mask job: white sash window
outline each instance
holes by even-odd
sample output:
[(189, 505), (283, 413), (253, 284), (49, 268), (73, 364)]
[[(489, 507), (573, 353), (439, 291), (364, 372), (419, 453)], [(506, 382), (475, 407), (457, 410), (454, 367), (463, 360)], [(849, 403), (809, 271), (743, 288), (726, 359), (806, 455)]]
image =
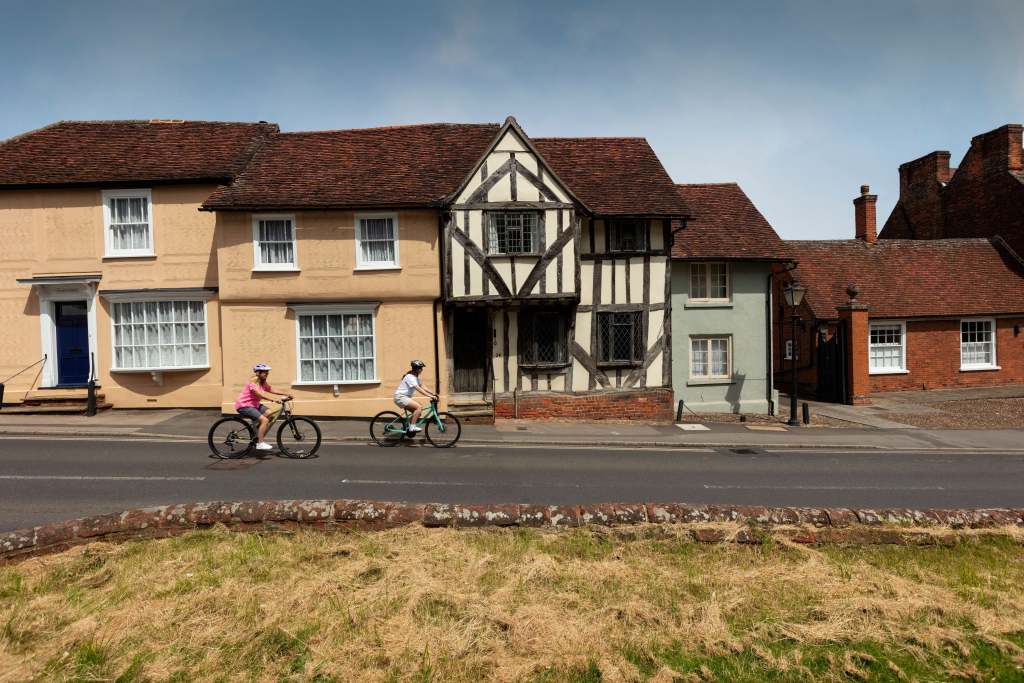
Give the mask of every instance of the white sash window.
[(731, 339), (727, 337), (721, 338), (691, 338), (691, 379), (695, 380), (716, 379), (727, 379), (731, 377), (730, 354)]
[(294, 304), (296, 311), (299, 373), (296, 384), (331, 384), (374, 383), (379, 381), (376, 376), (375, 341), (375, 325), (373, 308), (361, 305), (349, 309), (320, 307), (310, 308)]
[(103, 192), (105, 233), (105, 257), (114, 257), (155, 256), (153, 245), (151, 194), (151, 190), (114, 190)]
[(267, 215), (253, 215), (254, 247), (254, 270), (278, 271), (283, 270), (298, 270), (295, 219), (295, 215)]
[(961, 320), (961, 371), (1001, 369), (996, 364), (996, 328), (994, 319)]
[(399, 260), (398, 220), (397, 213), (385, 214), (355, 214), (357, 269), (384, 269), (400, 267)]
[(164, 370), (209, 367), (205, 301), (136, 301), (112, 304), (113, 345), (114, 357), (113, 370)]
[(901, 322), (896, 323), (874, 324), (870, 325), (869, 338), (869, 373), (874, 374), (884, 374), (903, 373), (907, 372), (906, 365), (905, 324)]

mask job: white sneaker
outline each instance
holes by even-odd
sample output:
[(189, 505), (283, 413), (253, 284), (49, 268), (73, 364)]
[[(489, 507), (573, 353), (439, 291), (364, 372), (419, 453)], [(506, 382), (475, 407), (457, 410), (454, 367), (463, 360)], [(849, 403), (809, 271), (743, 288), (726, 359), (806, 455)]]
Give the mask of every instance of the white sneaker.
[(258, 450), (272, 450), (273, 447), (271, 445), (264, 442), (265, 443), (259, 443), (254, 447)]
[(422, 431), (422, 428), (415, 426), (410, 426), (407, 431), (410, 433), (417, 433)]

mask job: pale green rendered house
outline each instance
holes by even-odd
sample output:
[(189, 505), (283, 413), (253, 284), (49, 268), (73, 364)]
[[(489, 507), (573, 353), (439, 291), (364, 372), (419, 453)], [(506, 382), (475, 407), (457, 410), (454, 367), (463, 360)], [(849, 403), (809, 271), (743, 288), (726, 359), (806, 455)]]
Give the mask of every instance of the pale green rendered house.
[(772, 384), (771, 289), (769, 279), (774, 269), (790, 261), (788, 248), (736, 183), (676, 185), (692, 213), (684, 228), (675, 232), (672, 250), (672, 329), (673, 385), (676, 402), (682, 400), (684, 414), (717, 412), (774, 414), (777, 410), (777, 395)]

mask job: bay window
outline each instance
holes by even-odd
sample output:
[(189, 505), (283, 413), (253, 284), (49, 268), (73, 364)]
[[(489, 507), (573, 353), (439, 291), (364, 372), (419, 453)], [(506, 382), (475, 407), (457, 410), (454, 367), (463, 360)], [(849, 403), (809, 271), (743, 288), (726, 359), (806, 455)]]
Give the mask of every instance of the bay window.
[(113, 332), (113, 370), (132, 370), (155, 371), (209, 367), (205, 301), (147, 300), (127, 302), (113, 302), (111, 309)]

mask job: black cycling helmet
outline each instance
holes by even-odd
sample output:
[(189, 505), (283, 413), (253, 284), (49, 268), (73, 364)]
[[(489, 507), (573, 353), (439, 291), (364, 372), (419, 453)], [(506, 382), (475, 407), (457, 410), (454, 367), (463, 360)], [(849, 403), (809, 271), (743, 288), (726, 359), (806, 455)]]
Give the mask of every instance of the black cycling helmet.
[(426, 367), (425, 363), (419, 360), (413, 360), (410, 365), (414, 368), (421, 369)]

